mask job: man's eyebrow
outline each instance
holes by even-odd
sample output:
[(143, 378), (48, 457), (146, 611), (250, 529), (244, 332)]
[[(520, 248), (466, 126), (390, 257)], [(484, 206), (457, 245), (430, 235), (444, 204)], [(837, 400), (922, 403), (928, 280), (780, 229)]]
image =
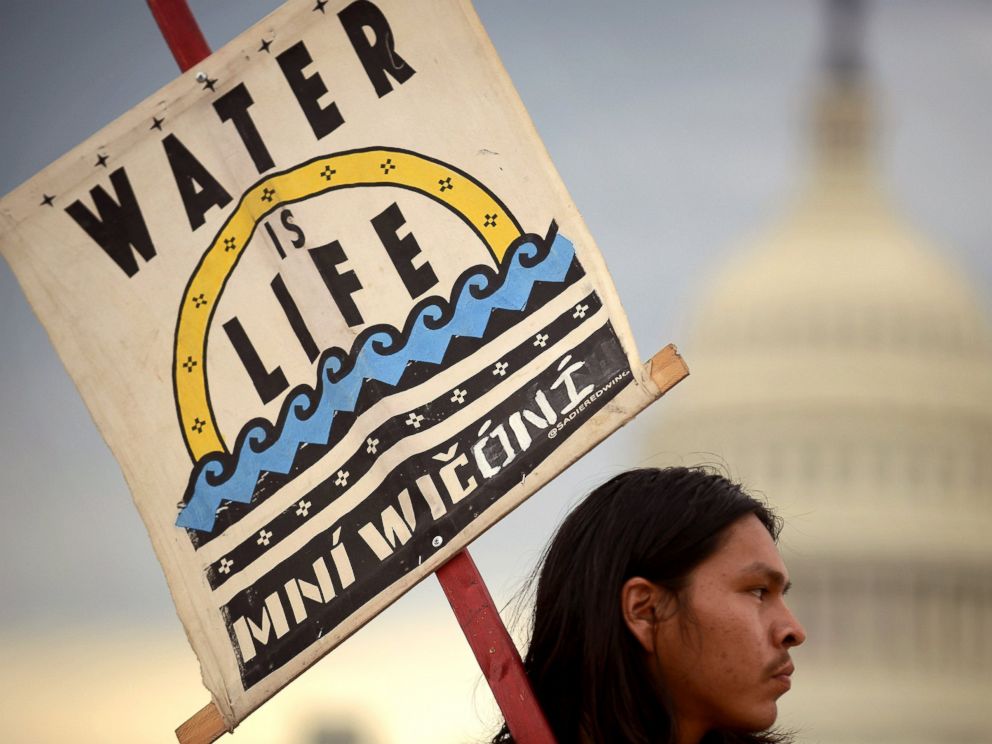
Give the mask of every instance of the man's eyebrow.
[(759, 573), (764, 575), (771, 581), (783, 587), (783, 594), (787, 593), (792, 585), (792, 581), (787, 581), (784, 574), (763, 561), (757, 561), (743, 568), (740, 574), (748, 574)]

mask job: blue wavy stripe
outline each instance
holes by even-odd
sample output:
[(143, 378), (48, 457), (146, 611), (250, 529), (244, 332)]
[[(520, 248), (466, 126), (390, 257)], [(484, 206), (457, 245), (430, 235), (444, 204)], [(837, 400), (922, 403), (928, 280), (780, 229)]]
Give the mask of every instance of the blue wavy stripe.
[[(262, 471), (287, 474), (301, 444), (327, 444), (336, 412), (353, 411), (366, 378), (396, 385), (409, 362), (440, 362), (454, 337), (482, 338), (493, 310), (523, 310), (536, 282), (563, 282), (575, 254), (572, 242), (557, 234), (547, 255), (535, 265), (530, 265), (541, 250), (533, 243), (522, 243), (512, 255), (502, 285), (486, 297), (495, 278), (484, 269), (468, 277), (451, 304), (439, 298), (414, 310), (404, 327), (411, 327), (406, 343), (397, 349), (401, 336), (397, 330), (385, 327), (368, 335), (356, 354), (353, 367), (337, 381), (344, 363), (342, 354), (325, 356), (315, 388), (298, 388), (286, 399), (281, 427), (256, 420), (246, 425), (232, 456), (208, 455), (197, 476), (190, 500), (177, 516), (177, 526), (211, 532), (217, 511), (224, 501), (249, 502)], [(446, 323), (437, 326), (453, 303), (454, 309)], [(236, 463), (231, 473), (229, 463)]]

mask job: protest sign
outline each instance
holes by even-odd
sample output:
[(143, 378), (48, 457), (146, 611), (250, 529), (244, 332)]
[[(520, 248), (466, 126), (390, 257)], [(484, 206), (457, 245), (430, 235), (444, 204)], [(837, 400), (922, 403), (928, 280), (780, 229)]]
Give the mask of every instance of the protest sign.
[(660, 391), (643, 369), (602, 259), (571, 202), (469, 4), (456, 0), (415, 3), (292, 1), (0, 201), (0, 245), (125, 473), (216, 706), (230, 727), (657, 396)]

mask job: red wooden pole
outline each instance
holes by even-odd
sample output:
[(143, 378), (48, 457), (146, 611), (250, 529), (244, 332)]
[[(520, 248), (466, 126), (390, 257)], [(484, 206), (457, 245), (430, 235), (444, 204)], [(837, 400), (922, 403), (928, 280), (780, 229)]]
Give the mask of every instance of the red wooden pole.
[(181, 70), (186, 71), (210, 55), (211, 51), (188, 5), (186, 0), (147, 0), (148, 5), (157, 23), (164, 38)]
[(436, 575), (503, 714), (516, 744), (554, 744), (554, 737), (534, 695), (519, 654), (501, 619), (490, 594), (477, 568), (467, 550), (462, 550), (436, 571)]
[[(467, 550), (462, 550), (435, 573), (502, 712), (516, 744), (555, 744), (553, 735), (535, 698), (518, 652), (502, 621), (485, 584)], [(186, 0), (146, 0), (164, 38), (180, 68), (184, 72), (210, 55), (210, 49), (188, 5)]]

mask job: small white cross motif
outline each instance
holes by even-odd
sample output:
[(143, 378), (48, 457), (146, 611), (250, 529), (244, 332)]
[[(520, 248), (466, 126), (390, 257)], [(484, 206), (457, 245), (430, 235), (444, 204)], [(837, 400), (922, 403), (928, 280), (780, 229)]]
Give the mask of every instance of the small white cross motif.
[(584, 305), (580, 303), (574, 308), (573, 318), (580, 319), (584, 319), (586, 313), (589, 309), (588, 305)]
[(450, 401), (459, 404), (465, 403), (464, 402), (468, 391), (457, 388), (453, 391)]
[(424, 416), (417, 414), (411, 411), (405, 423), (411, 426), (415, 429), (419, 429), (423, 420), (424, 420)]
[(504, 362), (497, 362), (494, 367), (492, 373), (495, 376), (505, 376), (508, 367), (508, 363)]
[(339, 470), (336, 477), (335, 484), (342, 487), (347, 485), (350, 474), (349, 471)]
[(257, 541), (257, 545), (268, 546), (273, 533), (269, 531), (262, 529), (259, 534), (259, 537)]
[(546, 345), (549, 338), (549, 334), (544, 334), (538, 333), (535, 337), (533, 344), (536, 347), (544, 348)]
[(308, 517), (309, 510), (312, 505), (311, 501), (301, 500), (298, 504), (298, 509), (296, 510), (296, 514), (301, 517)]
[(376, 454), (379, 443), (379, 439), (375, 438), (369, 437), (366, 442), (367, 446), (366, 451), (370, 454)]
[(220, 561), (220, 565), (218, 569), (219, 572), (225, 574), (229, 574), (233, 565), (233, 561), (223, 557)]

